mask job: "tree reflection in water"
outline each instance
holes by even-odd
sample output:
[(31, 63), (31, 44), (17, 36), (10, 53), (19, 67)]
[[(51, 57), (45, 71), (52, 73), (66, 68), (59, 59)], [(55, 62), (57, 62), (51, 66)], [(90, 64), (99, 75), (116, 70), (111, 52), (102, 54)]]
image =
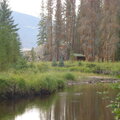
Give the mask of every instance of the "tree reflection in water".
[(101, 91), (108, 90), (110, 98), (113, 98), (116, 92), (109, 89), (105, 89), (107, 88), (103, 86), (93, 85), (82, 85), (84, 86), (79, 86), (68, 89), (66, 92), (62, 92), (60, 93), (49, 97), (41, 98), (26, 99), (18, 101), (4, 102), (0, 103), (0, 120), (46, 120), (114, 120), (114, 118), (111, 112), (111, 109), (106, 107), (109, 103), (109, 99), (102, 99), (103, 97), (103, 95), (101, 95), (97, 94), (97, 91)]

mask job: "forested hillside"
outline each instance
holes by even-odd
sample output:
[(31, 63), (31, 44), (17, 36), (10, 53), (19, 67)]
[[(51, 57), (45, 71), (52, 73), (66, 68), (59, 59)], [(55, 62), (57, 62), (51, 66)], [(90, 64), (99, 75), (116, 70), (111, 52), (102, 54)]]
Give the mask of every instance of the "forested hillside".
[[(45, 5), (44, 0), (42, 0), (42, 5), (41, 20), (39, 26), (38, 45), (42, 44), (46, 45), (46, 54), (50, 56), (50, 61), (54, 58), (59, 59), (62, 55), (65, 59), (69, 59), (73, 52), (74, 53), (80, 53), (86, 56), (86, 59), (89, 61), (99, 60), (104, 61), (111, 61), (120, 60), (120, 6), (120, 1), (118, 0), (47, 0), (47, 2)], [(64, 55), (63, 56), (62, 51), (64, 51), (63, 53), (68, 53)]]

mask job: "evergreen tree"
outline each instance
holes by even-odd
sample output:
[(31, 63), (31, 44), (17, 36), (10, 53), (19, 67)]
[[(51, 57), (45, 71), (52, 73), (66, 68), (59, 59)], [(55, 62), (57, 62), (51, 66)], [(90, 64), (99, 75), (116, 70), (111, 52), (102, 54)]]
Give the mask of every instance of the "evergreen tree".
[(40, 21), (38, 25), (39, 26), (38, 30), (39, 28), (38, 38), (38, 42), (37, 40), (38, 45), (40, 45), (46, 43), (46, 38), (47, 36), (46, 31), (47, 33), (46, 28), (46, 17), (44, 13), (44, 4), (43, 0), (42, 1), (41, 8)]
[(33, 63), (35, 60), (35, 52), (33, 47), (31, 50), (31, 57)]
[(53, 31), (53, 0), (47, 0), (47, 48), (49, 52), (50, 58), (48, 59), (52, 60), (53, 56), (53, 51), (54, 53), (53, 48), (53, 36), (54, 38)]
[(62, 7), (61, 0), (57, 0), (56, 3), (56, 7), (55, 20), (55, 47), (56, 55), (55, 55), (57, 60), (59, 60), (60, 55), (60, 51), (59, 48), (62, 41), (62, 9), (61, 11)]
[[(118, 34), (119, 40), (117, 44), (116, 56), (116, 60), (119, 61), (120, 61), (120, 27), (118, 30)], [(118, 22), (120, 26), (120, 7), (118, 10)], [(120, 2), (119, 1), (119, 3), (120, 3)]]
[(0, 69), (4, 69), (8, 67), (10, 65), (17, 62), (18, 59), (20, 55), (20, 41), (19, 37), (17, 33), (18, 29), (16, 24), (14, 24), (14, 21), (12, 15), (12, 11), (11, 11), (7, 2), (7, 0), (2, 0), (2, 2), (0, 2)]
[(57, 66), (57, 62), (55, 58), (53, 58), (52, 62), (52, 66)]
[(60, 67), (64, 67), (64, 61), (62, 55), (61, 58), (59, 60), (59, 65)]
[[(70, 56), (71, 52), (84, 54), (86, 56), (86, 60), (91, 61), (97, 60), (102, 61), (114, 61), (116, 57), (116, 59), (120, 58), (120, 43), (120, 35), (118, 36), (120, 23), (118, 25), (117, 18), (117, 12), (120, 7), (119, 8), (120, 2), (120, 0), (64, 0), (47, 0), (46, 13), (46, 39), (45, 48), (48, 53), (49, 57), (48, 60), (52, 60), (53, 56), (54, 57), (58, 60), (62, 53), (64, 56), (65, 60), (70, 59)], [(42, 32), (42, 30), (43, 26), (40, 28)], [(78, 4), (75, 4), (79, 2), (79, 7)], [(116, 53), (116, 49), (117, 47), (117, 51)], [(42, 35), (44, 35), (43, 32)], [(43, 24), (42, 20), (41, 21)]]

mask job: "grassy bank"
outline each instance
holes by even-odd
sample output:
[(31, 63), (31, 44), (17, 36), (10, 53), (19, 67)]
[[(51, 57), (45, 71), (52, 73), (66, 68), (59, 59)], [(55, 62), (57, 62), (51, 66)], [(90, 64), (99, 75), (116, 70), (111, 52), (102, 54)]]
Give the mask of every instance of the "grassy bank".
[(66, 74), (61, 73), (61, 74), (57, 72), (50, 72), (42, 73), (42, 74), (38, 72), (39, 73), (33, 73), (29, 71), (20, 72), (20, 71), (16, 73), (2, 73), (2, 75), (0, 75), (0, 96), (3, 98), (13, 98), (15, 96), (29, 96), (45, 94), (50, 94), (60, 89), (64, 88), (66, 83), (65, 84), (67, 77), (66, 79)]
[(21, 97), (25, 96), (29, 96), (46, 94), (50, 94), (59, 90), (60, 89), (64, 88), (66, 86), (66, 82), (70, 80), (79, 80), (84, 78), (84, 80), (87, 76), (96, 75), (105, 75), (117, 77), (119, 78), (120, 76), (120, 63), (102, 63), (78, 62), (73, 62), (69, 61), (64, 63), (65, 64), (64, 67), (55, 66), (53, 67), (50, 62), (42, 62), (34, 63), (20, 64), (8, 70), (9, 71), (0, 72), (0, 97), (3, 98), (12, 98), (16, 96), (21, 96)]

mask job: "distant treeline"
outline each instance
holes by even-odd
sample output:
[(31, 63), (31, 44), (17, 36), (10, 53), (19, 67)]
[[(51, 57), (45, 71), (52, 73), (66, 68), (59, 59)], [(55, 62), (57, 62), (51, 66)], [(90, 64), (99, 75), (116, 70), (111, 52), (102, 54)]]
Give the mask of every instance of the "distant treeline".
[(18, 29), (16, 24), (14, 24), (14, 20), (12, 16), (11, 17), (12, 12), (9, 7), (7, 0), (1, 0), (0, 3), (0, 70), (2, 70), (7, 68), (12, 65), (10, 64), (15, 64), (18, 60), (18, 59), (20, 56), (20, 41), (18, 33), (17, 34)]
[(38, 45), (44, 44), (46, 47), (46, 54), (48, 54), (49, 55), (51, 60), (54, 58), (59, 59), (61, 56), (61, 52), (66, 53), (65, 55), (65, 59), (69, 59), (71, 54), (74, 53), (80, 53), (85, 55), (87, 60), (90, 61), (98, 60), (103, 61), (111, 61), (120, 60), (120, 0), (49, 0), (45, 3), (44, 4), (44, 0), (42, 0), (41, 9), (42, 7), (41, 14), (41, 19), (39, 24)]

